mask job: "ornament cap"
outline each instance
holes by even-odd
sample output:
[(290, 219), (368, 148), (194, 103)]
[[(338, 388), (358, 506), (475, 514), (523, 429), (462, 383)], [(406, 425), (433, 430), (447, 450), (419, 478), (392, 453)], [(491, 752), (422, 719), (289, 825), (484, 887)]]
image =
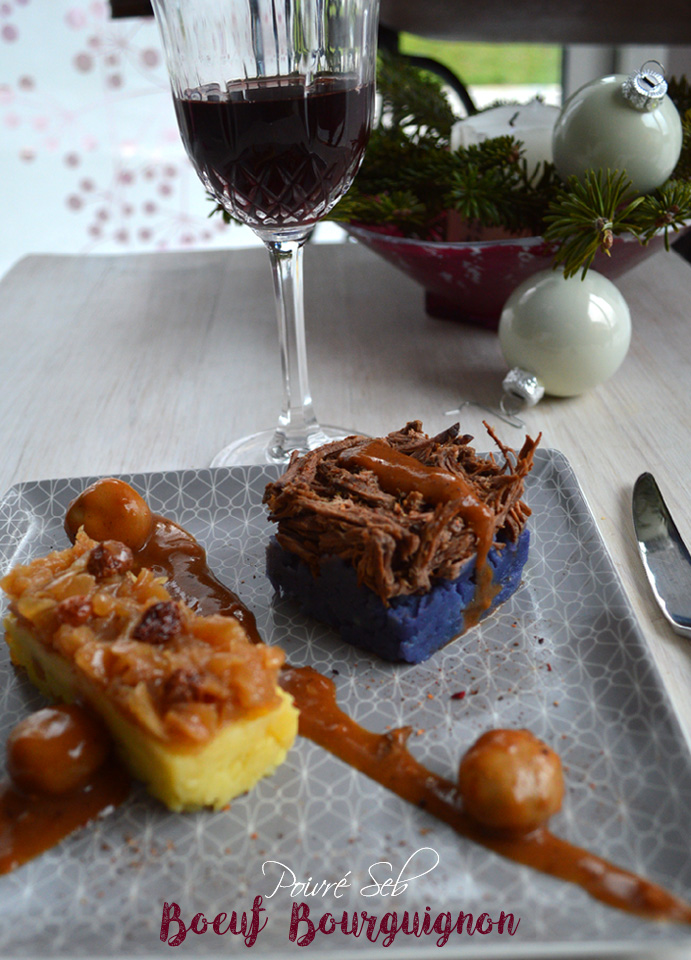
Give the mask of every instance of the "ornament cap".
[(633, 73), (625, 79), (622, 85), (622, 93), (629, 105), (642, 112), (648, 112), (656, 109), (662, 102), (667, 92), (668, 86), (664, 76), (664, 69), (658, 61), (650, 60), (644, 63), (641, 68)]
[(514, 367), (507, 373), (502, 382), (502, 387), (504, 391), (500, 405), (503, 412), (507, 414), (514, 415), (526, 406), (531, 407), (537, 404), (544, 397), (545, 389), (539, 379), (534, 374), (519, 367)]

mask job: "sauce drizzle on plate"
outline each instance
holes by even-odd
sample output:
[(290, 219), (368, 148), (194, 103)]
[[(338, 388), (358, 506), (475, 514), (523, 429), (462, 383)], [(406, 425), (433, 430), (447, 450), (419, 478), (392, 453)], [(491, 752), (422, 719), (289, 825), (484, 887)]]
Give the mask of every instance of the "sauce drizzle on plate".
[[(456, 784), (431, 772), (415, 759), (406, 746), (411, 730), (403, 727), (380, 735), (363, 728), (338, 707), (334, 682), (310, 667), (287, 665), (283, 669), (280, 684), (291, 693), (300, 712), (300, 733), (394, 793), (452, 827), (460, 835), (510, 859), (560, 879), (576, 883), (594, 897), (621, 910), (651, 918), (691, 924), (691, 906), (660, 887), (554, 835), (544, 827), (525, 836), (503, 837), (490, 833), (465, 813)], [(181, 598), (204, 614), (215, 612), (238, 617), (253, 638), (259, 638), (253, 615), (232, 591), (217, 579), (208, 568), (204, 548), (188, 533), (172, 521), (157, 516), (151, 540), (134, 556), (143, 565), (154, 565), (175, 582)]]
[[(457, 784), (426, 769), (408, 750), (407, 743), (411, 730), (404, 727), (380, 735), (362, 727), (338, 707), (334, 682), (307, 666), (284, 666), (280, 684), (293, 695), (300, 714), (300, 733), (407, 801), (451, 827), (456, 833), (512, 860), (558, 878), (576, 883), (597, 899), (618, 909), (650, 918), (691, 924), (691, 906), (659, 886), (561, 839), (542, 826), (525, 835), (510, 836), (488, 831), (464, 811)], [(221, 613), (238, 618), (252, 639), (259, 640), (254, 616), (231, 590), (215, 577), (208, 567), (205, 550), (192, 535), (171, 520), (154, 515), (145, 541), (132, 544), (136, 565), (151, 567), (169, 580), (170, 591), (202, 614)], [(40, 832), (31, 810), (24, 819), (25, 796), (11, 786), (0, 787), (0, 873), (52, 846), (68, 833), (90, 819), (111, 800), (112, 768), (106, 765), (95, 777), (94, 785), (84, 792), (96, 803), (93, 809), (74, 802), (74, 794), (46, 799), (55, 823), (53, 832), (45, 831), (45, 819), (40, 821), (41, 840), (33, 849), (27, 840), (21, 860), (8, 848), (8, 837), (26, 819), (28, 834)], [(129, 787), (120, 775), (119, 784), (123, 800)], [(117, 538), (118, 530), (108, 529), (109, 536)], [(67, 531), (71, 533), (68, 513)]]

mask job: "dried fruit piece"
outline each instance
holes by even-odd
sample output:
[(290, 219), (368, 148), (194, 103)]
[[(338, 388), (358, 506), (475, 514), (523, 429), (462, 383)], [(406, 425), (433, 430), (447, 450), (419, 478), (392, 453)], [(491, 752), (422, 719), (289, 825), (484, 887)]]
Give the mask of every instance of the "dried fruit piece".
[(151, 644), (166, 644), (180, 634), (182, 626), (178, 605), (173, 601), (163, 601), (154, 604), (145, 611), (132, 633), (134, 639)]
[(92, 549), (86, 564), (87, 571), (98, 580), (103, 580), (116, 574), (121, 575), (132, 569), (134, 560), (131, 549), (121, 542), (113, 540), (107, 540), (98, 544)]
[(56, 608), (56, 615), (59, 622), (66, 623), (71, 626), (77, 626), (86, 622), (92, 614), (92, 604), (90, 598), (82, 595), (74, 595), (66, 598), (59, 602)]

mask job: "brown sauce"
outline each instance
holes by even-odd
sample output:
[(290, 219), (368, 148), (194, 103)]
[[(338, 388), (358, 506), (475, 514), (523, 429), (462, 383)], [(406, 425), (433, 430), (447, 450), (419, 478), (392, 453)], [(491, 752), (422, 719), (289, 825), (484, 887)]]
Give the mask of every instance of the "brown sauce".
[[(11, 871), (56, 845), (74, 831), (84, 826), (109, 807), (117, 806), (125, 800), (131, 790), (128, 775), (114, 760), (109, 761), (77, 789), (56, 795), (44, 792), (20, 790), (9, 780), (0, 783), (0, 874)], [(231, 591), (217, 580), (208, 568), (205, 551), (194, 537), (171, 520), (154, 515), (149, 535), (141, 546), (134, 550), (135, 565), (150, 567), (169, 581), (170, 592), (206, 614), (220, 613), (235, 617), (254, 641), (259, 641), (255, 618)], [(69, 757), (74, 754), (74, 745), (53, 740), (37, 741), (32, 752), (36, 761), (56, 770), (70, 764)], [(117, 534), (117, 523), (112, 530), (97, 531), (103, 536)]]
[[(405, 744), (411, 730), (404, 728), (379, 735), (361, 727), (337, 706), (333, 682), (309, 667), (288, 666), (282, 672), (281, 685), (292, 694), (300, 713), (300, 733), (402, 798), (449, 825), (459, 834), (510, 859), (560, 879), (578, 884), (594, 897), (616, 908), (655, 919), (691, 923), (691, 907), (658, 886), (554, 835), (544, 828), (522, 837), (493, 836), (463, 812), (461, 799), (455, 784), (429, 771), (412, 756)], [(136, 554), (141, 563), (156, 562), (161, 570), (181, 577), (177, 584), (182, 600), (198, 605), (201, 613), (219, 612), (235, 616), (242, 613), (243, 623), (252, 622), (255, 637), (254, 617), (242, 604), (238, 597), (213, 576), (207, 567), (205, 551), (197, 541), (171, 521), (156, 517), (155, 545)], [(184, 549), (176, 555), (177, 545)]]
[(486, 563), (476, 571), (476, 583), (474, 596), (463, 612), (463, 633), (467, 632), (478, 624), (482, 616), (489, 608), (495, 598), (502, 588), (500, 583), (494, 583), (491, 566)]
[[(657, 920), (669, 920), (691, 924), (691, 906), (654, 884), (556, 836), (544, 828), (522, 837), (502, 837), (491, 834), (464, 813), (460, 795), (454, 783), (431, 772), (416, 760), (405, 745), (411, 730), (403, 728), (382, 734), (373, 733), (356, 723), (337, 706), (333, 682), (311, 668), (287, 665), (282, 672), (281, 685), (293, 695), (300, 714), (299, 733), (404, 799), (449, 825), (459, 834), (510, 859), (560, 879), (576, 883), (597, 899), (616, 908)], [(187, 534), (191, 542), (187, 556), (196, 558), (193, 564), (170, 556), (165, 562), (185, 570), (185, 599), (190, 603), (197, 601), (201, 612), (224, 612), (236, 616), (235, 610), (244, 609), (237, 596), (211, 575), (207, 568), (203, 548)], [(200, 589), (197, 593), (193, 570), (203, 571)], [(158, 543), (172, 542), (162, 536)]]
[(339, 456), (339, 461), (347, 465), (355, 465), (371, 470), (376, 476), (383, 490), (391, 494), (419, 492), (429, 504), (454, 503), (460, 516), (464, 518), (475, 534), (477, 542), (477, 561), (478, 571), (483, 565), (492, 544), (494, 532), (494, 512), (480, 500), (470, 484), (461, 477), (446, 470), (426, 465), (409, 455), (400, 452), (381, 439), (374, 439), (362, 445), (345, 450)]
[(525, 836), (501, 837), (486, 831), (463, 811), (461, 798), (455, 784), (428, 770), (413, 757), (405, 746), (411, 729), (403, 728), (377, 735), (358, 725), (337, 706), (334, 683), (309, 667), (287, 668), (282, 673), (281, 685), (292, 694), (300, 712), (299, 732), (399, 796), (449, 825), (459, 834), (510, 859), (558, 878), (578, 884), (594, 897), (614, 907), (654, 919), (691, 923), (691, 907), (658, 886), (649, 882), (559, 838), (543, 827)]
[(0, 782), (0, 874), (7, 873), (55, 845), (75, 830), (84, 826), (103, 812), (122, 803), (129, 794), (129, 777), (110, 756), (107, 736), (96, 720), (78, 706), (60, 705), (54, 708), (46, 708), (30, 715), (15, 728), (8, 741), (8, 768), (15, 781)]
[(255, 642), (260, 641), (254, 616), (232, 591), (225, 586), (213, 575), (207, 564), (205, 550), (193, 536), (173, 521), (154, 514), (154, 525), (151, 535), (141, 547), (133, 551), (136, 565), (148, 567), (166, 577), (170, 582), (167, 586), (171, 594), (205, 615), (220, 614), (233, 617), (241, 623), (250, 638)]
[[(580, 886), (592, 896), (613, 907), (653, 919), (691, 923), (691, 906), (654, 884), (552, 834), (544, 827), (522, 836), (501, 836), (488, 832), (464, 812), (456, 784), (424, 768), (407, 749), (409, 727), (378, 734), (361, 727), (337, 706), (334, 683), (309, 667), (287, 666), (283, 669), (281, 685), (292, 694), (300, 713), (300, 733), (407, 801), (449, 825), (458, 834), (519, 863)], [(107, 806), (121, 802), (130, 788), (123, 774), (106, 765), (83, 791), (60, 797), (28, 798), (9, 785), (0, 786), (0, 872), (6, 872), (51, 847), (75, 828), (82, 826)], [(172, 521), (155, 516), (152, 533), (134, 554), (140, 564), (152, 566), (171, 580), (170, 591), (203, 614), (220, 613), (234, 616), (243, 623), (251, 637), (258, 639), (254, 617), (236, 595), (215, 578), (207, 566), (205, 550), (192, 536)]]
[(475, 596), (464, 612), (464, 629), (468, 630), (476, 625), (502, 587), (493, 583), (491, 568), (486, 561), (494, 539), (495, 519), (493, 511), (480, 500), (470, 484), (462, 477), (443, 469), (429, 466), (412, 457), (397, 450), (381, 439), (375, 439), (343, 451), (339, 456), (339, 461), (348, 466), (358, 466), (372, 471), (376, 476), (382, 489), (391, 494), (419, 492), (429, 504), (453, 504), (457, 512), (474, 532), (476, 540), (476, 583)]
[(7, 873), (51, 848), (77, 829), (86, 825), (100, 814), (123, 802), (129, 794), (130, 787), (126, 772), (112, 764), (108, 764), (84, 786), (75, 792), (56, 796), (36, 794), (28, 796), (20, 792), (9, 782), (0, 783), (0, 874)]

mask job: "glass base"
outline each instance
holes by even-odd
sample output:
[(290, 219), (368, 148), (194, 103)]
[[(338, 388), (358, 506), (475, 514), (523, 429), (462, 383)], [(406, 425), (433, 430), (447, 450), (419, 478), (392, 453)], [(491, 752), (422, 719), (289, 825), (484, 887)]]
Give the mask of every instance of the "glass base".
[[(307, 452), (306, 448), (291, 446), (287, 439), (281, 444), (281, 438), (275, 429), (270, 429), (240, 439), (232, 443), (219, 452), (210, 463), (212, 467), (274, 464), (272, 465), (287, 466), (294, 449), (300, 449), (300, 452)], [(328, 425), (320, 425), (318, 430), (309, 437), (308, 449), (312, 450), (326, 443), (354, 435), (356, 431)]]

